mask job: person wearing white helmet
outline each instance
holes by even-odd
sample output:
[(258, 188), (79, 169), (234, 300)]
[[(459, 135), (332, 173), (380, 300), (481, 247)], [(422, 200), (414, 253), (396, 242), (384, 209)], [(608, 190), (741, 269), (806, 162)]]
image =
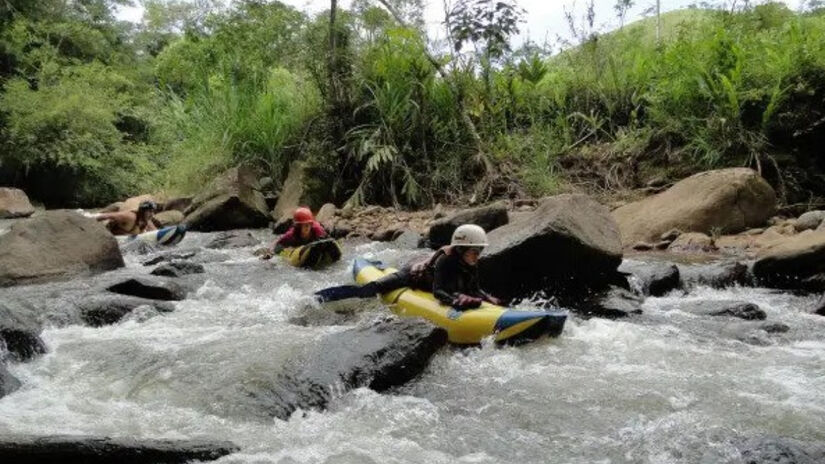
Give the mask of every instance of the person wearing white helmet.
[(499, 300), (480, 289), (478, 269), (478, 261), (483, 248), (488, 245), (486, 233), (480, 226), (473, 224), (466, 224), (457, 228), (453, 233), (450, 246), (440, 250), (432, 263), (433, 275), (432, 291), (435, 297), (443, 303), (462, 310), (477, 308), (485, 301), (495, 304), (501, 304)]
[(472, 224), (465, 224), (457, 228), (452, 235), (451, 244), (438, 250), (426, 260), (404, 266), (399, 271), (362, 286), (342, 286), (320, 291), (315, 294), (322, 301), (331, 301), (346, 298), (356, 297), (367, 298), (404, 287), (409, 287), (432, 292), (442, 303), (461, 310), (478, 308), (485, 301), (500, 305), (500, 300), (480, 290), (477, 264), (481, 252), (488, 243), (485, 231), (479, 226)]

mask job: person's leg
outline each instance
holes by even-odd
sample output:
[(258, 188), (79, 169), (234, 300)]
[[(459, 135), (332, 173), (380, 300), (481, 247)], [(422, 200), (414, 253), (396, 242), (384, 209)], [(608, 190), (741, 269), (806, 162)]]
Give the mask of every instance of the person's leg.
[(410, 274), (407, 269), (403, 269), (394, 273), (386, 275), (380, 279), (369, 283), (362, 286), (362, 297), (368, 297), (386, 293), (410, 285)]

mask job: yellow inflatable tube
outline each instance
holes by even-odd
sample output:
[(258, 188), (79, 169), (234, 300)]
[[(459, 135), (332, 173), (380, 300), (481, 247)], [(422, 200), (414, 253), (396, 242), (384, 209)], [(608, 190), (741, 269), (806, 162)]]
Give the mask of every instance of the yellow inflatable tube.
[(342, 253), (340, 246), (334, 239), (325, 239), (301, 246), (285, 248), (278, 254), (292, 266), (316, 269), (331, 264), (340, 260)]
[[(394, 313), (407, 317), (421, 317), (447, 330), (449, 341), (456, 344), (479, 344), (485, 337), (493, 336), (496, 342), (517, 344), (534, 340), (542, 336), (558, 336), (562, 331), (567, 316), (566, 312), (524, 311), (514, 310), (486, 303), (477, 309), (460, 311), (442, 304), (429, 292), (407, 288), (403, 288), (382, 295), (382, 300), (389, 305)], [(390, 268), (386, 268), (379, 262), (372, 262), (359, 257), (353, 264), (353, 275), (356, 282), (362, 285), (376, 280), (397, 270)]]

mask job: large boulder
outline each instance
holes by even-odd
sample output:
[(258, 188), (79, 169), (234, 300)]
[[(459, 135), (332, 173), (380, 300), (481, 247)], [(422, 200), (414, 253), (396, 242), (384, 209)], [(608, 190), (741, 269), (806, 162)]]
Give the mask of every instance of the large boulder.
[(27, 361), (47, 351), (45, 344), (40, 337), (42, 330), (37, 320), (38, 309), (25, 302), (4, 298), (0, 303), (0, 345), (4, 347), (14, 361)]
[(474, 224), (478, 225), (488, 232), (505, 225), (509, 222), (509, 218), (506, 205), (502, 202), (485, 206), (461, 211), (453, 215), (436, 220), (430, 227), (427, 236), (430, 248), (437, 249), (450, 243), (452, 235), (456, 228), (463, 224)]
[(284, 372), (278, 374), (270, 385), (256, 387), (255, 391), (247, 391), (250, 404), (239, 406), (249, 408), (251, 414), (264, 414), (286, 420), (297, 409), (324, 409), (334, 394), (361, 387), (367, 387), (379, 392), (402, 385), (419, 375), (428, 365), (431, 358), (447, 341), (446, 331), (424, 322), (412, 319), (380, 321), (370, 326), (358, 327), (329, 335), (304, 355), (291, 360)]
[(169, 210), (158, 213), (154, 215), (154, 219), (159, 225), (159, 227), (166, 227), (180, 224), (184, 221), (185, 217), (183, 213), (177, 210)]
[(11, 218), (26, 217), (30, 216), (34, 213), (34, 209), (25, 193), (21, 190), (13, 188), (0, 187), (0, 219)]
[(66, 211), (48, 211), (36, 217), (22, 221), (12, 226), (9, 232), (0, 236), (0, 286), (4, 286), (58, 279), (110, 270), (125, 266), (116, 239), (99, 223), (74, 212)]
[(20, 381), (9, 373), (4, 365), (0, 361), (0, 399), (7, 395), (17, 390), (21, 385)]
[(484, 251), (480, 263), (480, 272), (484, 288), (496, 295), (504, 297), (525, 296), (533, 292), (543, 290), (556, 294), (598, 289), (622, 279), (617, 270), (622, 260), (621, 238), (617, 226), (608, 209), (588, 196), (579, 194), (565, 194), (545, 199), (533, 213), (495, 230), (488, 235), (490, 244)]
[(289, 170), (287, 177), (278, 196), (278, 199), (272, 212), (271, 216), (276, 222), (286, 218), (290, 218), (293, 212), (297, 207), (307, 205), (307, 188), (305, 180), (305, 168), (302, 162), (296, 161), (291, 164)]
[(773, 287), (821, 291), (823, 283), (819, 276), (825, 273), (825, 231), (813, 231), (809, 230), (787, 239), (765, 249), (759, 253), (753, 267), (753, 274), (761, 284)]
[(185, 222), (191, 230), (202, 231), (214, 231), (244, 228), (255, 228), (266, 227), (269, 222), (268, 209), (263, 195), (258, 189), (258, 182), (253, 172), (245, 168), (233, 168), (213, 180), (205, 190), (193, 199), (192, 204), (186, 210)]
[(664, 192), (616, 209), (612, 214), (619, 225), (625, 246), (631, 246), (636, 243), (657, 241), (662, 234), (674, 228), (686, 232), (699, 232), (710, 234), (715, 231), (723, 233), (737, 233), (746, 229), (763, 225), (774, 213), (776, 206), (776, 196), (772, 187), (753, 170), (745, 168), (732, 168), (700, 173), (683, 180)]
[(189, 440), (168, 440), (98, 437), (62, 435), (41, 437), (25, 435), (0, 435), (0, 462), (19, 464), (106, 464), (114, 463), (123, 464), (167, 464), (214, 460), (240, 450), (234, 443), (223, 441)]
[(174, 211), (184, 212), (191, 206), (193, 199), (190, 195), (185, 197), (176, 197), (168, 200), (164, 202), (162, 210), (163, 212)]

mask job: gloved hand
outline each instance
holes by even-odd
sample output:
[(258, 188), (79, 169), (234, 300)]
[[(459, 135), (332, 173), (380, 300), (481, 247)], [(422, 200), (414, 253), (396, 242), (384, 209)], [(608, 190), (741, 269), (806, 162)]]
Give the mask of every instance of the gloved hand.
[(461, 310), (472, 309), (478, 308), (482, 303), (484, 301), (480, 298), (464, 294), (459, 294), (457, 298), (452, 302), (452, 306), (456, 308)]

